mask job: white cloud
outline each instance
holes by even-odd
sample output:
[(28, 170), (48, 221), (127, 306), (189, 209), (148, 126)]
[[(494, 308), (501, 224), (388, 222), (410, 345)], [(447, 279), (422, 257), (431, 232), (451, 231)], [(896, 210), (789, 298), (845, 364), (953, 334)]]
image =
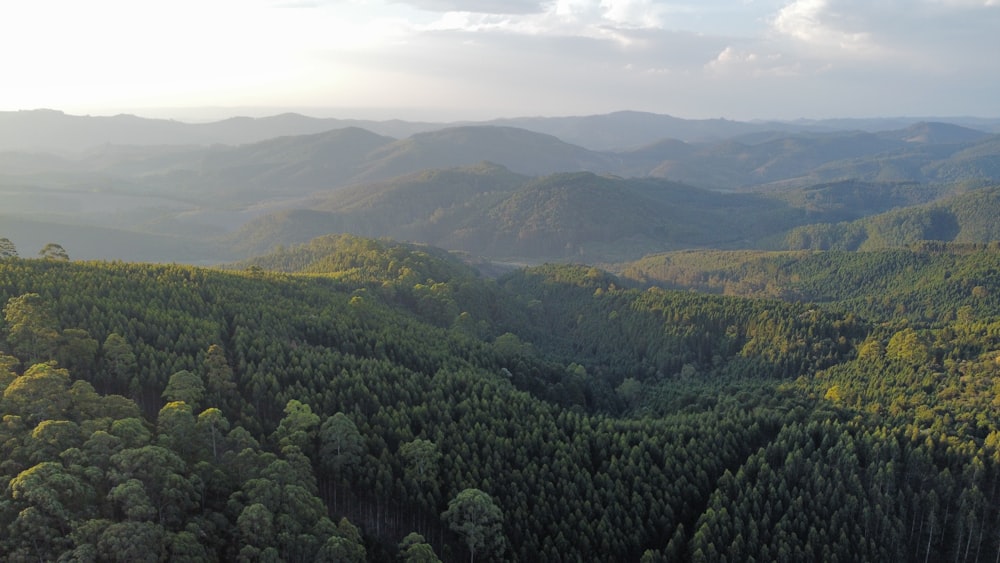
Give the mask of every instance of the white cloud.
[(1000, 6), (1000, 0), (924, 0), (930, 4), (935, 4), (953, 7), (968, 8), (986, 8)]
[(482, 118), (495, 108), (505, 114), (586, 112), (630, 108), (686, 115), (773, 116), (779, 111), (810, 115), (859, 114), (846, 108), (880, 107), (912, 113), (934, 102), (925, 113), (974, 113), (1000, 115), (997, 97), (1000, 62), (1000, 0), (537, 0), (174, 0), (168, 3), (127, 0), (33, 0), (5, 5), (0, 23), (0, 51), (17, 55), (0, 58), (0, 110), (45, 105), (58, 108), (163, 105), (291, 104), (345, 106), (437, 105), (443, 108), (478, 108)]
[(547, 2), (535, 0), (394, 0), (398, 3), (409, 5), (422, 10), (437, 12), (465, 12), (499, 14), (521, 14), (544, 12)]
[(870, 58), (884, 55), (886, 50), (866, 27), (867, 22), (861, 14), (865, 13), (864, 7), (851, 6), (852, 2), (832, 2), (828, 0), (796, 0), (779, 10), (773, 21), (773, 29), (779, 34), (800, 42), (809, 48), (827, 56), (844, 56)]
[(734, 78), (791, 77), (803, 74), (802, 62), (790, 61), (783, 55), (779, 53), (761, 54), (754, 52), (738, 49), (728, 45), (713, 59), (705, 65), (705, 69), (711, 76)]
[(630, 28), (658, 28), (662, 26), (660, 10), (651, 0), (601, 0), (600, 6), (603, 10), (603, 18), (619, 26)]

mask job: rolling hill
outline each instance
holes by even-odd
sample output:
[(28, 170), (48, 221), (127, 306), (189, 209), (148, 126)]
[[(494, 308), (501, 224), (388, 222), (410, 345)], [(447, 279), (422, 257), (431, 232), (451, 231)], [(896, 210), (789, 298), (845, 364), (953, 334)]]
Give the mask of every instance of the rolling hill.
[(497, 165), (484, 162), (478, 166), (423, 172), (402, 176), (391, 181), (348, 188), (311, 201), (308, 209), (282, 211), (254, 220), (229, 240), (244, 253), (260, 252), (276, 244), (299, 244), (321, 234), (347, 232), (364, 236), (386, 237), (420, 242), (500, 260), (608, 260), (616, 256), (637, 256), (655, 249), (739, 245), (762, 236), (773, 235), (801, 222), (804, 213), (772, 198), (749, 194), (725, 194), (655, 179), (627, 179), (584, 172), (555, 174), (533, 178), (519, 175)]
[(785, 239), (790, 249), (821, 249), (866, 250), (904, 246), (925, 240), (968, 243), (983, 243), (1000, 240), (1000, 226), (996, 220), (1000, 215), (1000, 187), (995, 186), (956, 195), (931, 203), (898, 209), (849, 222), (813, 224), (793, 229)]

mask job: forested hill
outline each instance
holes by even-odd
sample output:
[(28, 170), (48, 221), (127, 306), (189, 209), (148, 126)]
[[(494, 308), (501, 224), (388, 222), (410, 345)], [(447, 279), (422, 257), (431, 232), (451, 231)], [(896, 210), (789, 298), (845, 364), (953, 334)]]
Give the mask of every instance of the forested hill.
[(316, 197), (307, 210), (287, 210), (255, 219), (230, 238), (233, 245), (244, 252), (264, 253), (276, 244), (295, 245), (328, 233), (349, 232), (358, 235), (416, 241), (502, 261), (584, 260), (589, 261), (636, 258), (654, 250), (711, 246), (735, 247), (768, 236), (781, 238), (788, 230), (824, 216), (837, 221), (846, 217), (842, 209), (804, 209), (777, 198), (764, 195), (720, 193), (657, 179), (628, 179), (585, 172), (551, 174), (535, 178), (524, 177), (492, 163), (481, 163), (475, 166), (418, 172), (374, 184), (366, 184)]
[[(65, 560), (147, 561), (180, 560), (362, 561), (554, 560), (689, 561), (756, 560), (990, 560), (1000, 553), (1000, 416), (1000, 320), (972, 304), (933, 322), (905, 319), (875, 322), (863, 314), (819, 305), (627, 287), (621, 279), (587, 266), (542, 266), (487, 280), (437, 250), (337, 236), (227, 271), (175, 266), (8, 258), (0, 261), (0, 303), (5, 304), (0, 360), (0, 482), (0, 558), (12, 561)], [(972, 284), (976, 272), (954, 266), (949, 284)], [(926, 298), (947, 301), (946, 286), (930, 286)]]
[(924, 242), (905, 248), (858, 252), (834, 251), (714, 251), (669, 253), (654, 255), (614, 267), (629, 282), (719, 294), (825, 303), (861, 313), (874, 320), (897, 321), (904, 318), (920, 322), (942, 322), (954, 319), (958, 311), (972, 311), (988, 317), (1000, 316), (1000, 245)]
[(787, 247), (793, 249), (820, 249), (865, 250), (904, 246), (926, 240), (967, 243), (984, 243), (1000, 240), (1000, 224), (995, 220), (1000, 214), (1000, 185), (955, 195), (932, 203), (898, 209), (848, 222), (812, 224), (792, 229), (786, 237)]

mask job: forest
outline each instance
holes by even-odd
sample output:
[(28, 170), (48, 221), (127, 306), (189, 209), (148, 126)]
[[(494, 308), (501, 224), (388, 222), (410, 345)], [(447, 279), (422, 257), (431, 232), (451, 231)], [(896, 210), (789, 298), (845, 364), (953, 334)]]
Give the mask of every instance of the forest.
[[(1000, 322), (996, 245), (929, 244), (867, 253), (817, 251), (648, 262), (619, 275), (585, 265), (543, 265), (489, 277), (445, 251), (425, 246), (336, 234), (223, 268), (112, 262), (75, 262), (55, 253), (28, 259), (9, 252), (1, 259), (0, 425), (0, 559), (8, 561), (561, 561), (918, 561), (995, 562), (1000, 560)], [(680, 279), (733, 283), (741, 268), (747, 291), (692, 291)]]

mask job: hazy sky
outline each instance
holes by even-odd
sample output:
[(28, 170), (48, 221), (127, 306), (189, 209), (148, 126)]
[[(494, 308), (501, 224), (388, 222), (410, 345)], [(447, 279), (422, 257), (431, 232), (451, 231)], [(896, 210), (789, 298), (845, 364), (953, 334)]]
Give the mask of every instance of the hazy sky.
[(0, 110), (51, 108), (74, 113), (154, 113), (151, 108), (217, 107), (221, 117), (233, 108), (301, 108), (312, 114), (373, 117), (480, 119), (505, 116), (593, 114), (630, 108), (687, 117), (765, 118), (899, 116), (1000, 116), (1000, 0), (554, 0), (1, 0), (0, 11)]

